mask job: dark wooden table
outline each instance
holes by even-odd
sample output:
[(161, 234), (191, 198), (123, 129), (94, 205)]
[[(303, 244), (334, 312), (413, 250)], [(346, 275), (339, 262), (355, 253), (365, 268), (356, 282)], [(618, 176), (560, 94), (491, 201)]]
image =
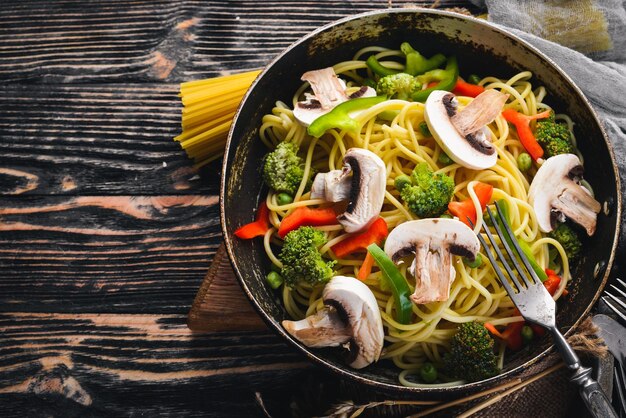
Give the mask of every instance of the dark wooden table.
[[(0, 416), (258, 416), (264, 414), (254, 393), (260, 393), (268, 406), (287, 407), (292, 400), (307, 398), (300, 391), (307, 381), (326, 379), (331, 386), (334, 382), (270, 332), (192, 333), (186, 326), (186, 315), (221, 239), (218, 201), (219, 161), (196, 173), (172, 137), (180, 133), (179, 83), (263, 66), (293, 41), (321, 25), (351, 14), (388, 7), (388, 1), (223, 1), (163, 0), (55, 1), (3, 0), (0, 13)], [(439, 6), (466, 6), (466, 1), (440, 1)], [(431, 1), (410, 3), (430, 5)]]

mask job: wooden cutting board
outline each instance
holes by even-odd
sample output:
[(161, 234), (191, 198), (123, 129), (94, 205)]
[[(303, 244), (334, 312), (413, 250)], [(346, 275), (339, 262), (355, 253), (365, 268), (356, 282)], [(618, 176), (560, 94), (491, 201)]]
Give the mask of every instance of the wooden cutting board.
[(218, 249), (209, 270), (202, 283), (188, 315), (188, 326), (193, 331), (206, 332), (267, 330), (267, 326), (252, 306), (241, 288), (233, 270), (224, 244), (222, 243)]

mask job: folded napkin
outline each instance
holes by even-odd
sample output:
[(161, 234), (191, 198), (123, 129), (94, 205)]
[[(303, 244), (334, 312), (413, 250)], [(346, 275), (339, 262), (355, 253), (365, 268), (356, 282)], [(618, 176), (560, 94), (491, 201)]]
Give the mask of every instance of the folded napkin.
[[(490, 22), (503, 27), (539, 49), (557, 63), (583, 91), (603, 121), (608, 136), (614, 148), (621, 178), (622, 194), (626, 195), (626, 0), (470, 0), (477, 6), (487, 8)], [(620, 235), (620, 252), (626, 250), (626, 227)], [(622, 225), (626, 225), (626, 210), (622, 215)]]

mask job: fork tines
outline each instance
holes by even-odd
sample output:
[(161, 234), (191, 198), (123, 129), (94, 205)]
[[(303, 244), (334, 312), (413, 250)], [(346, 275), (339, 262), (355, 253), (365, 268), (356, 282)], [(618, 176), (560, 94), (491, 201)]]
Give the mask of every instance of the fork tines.
[[(503, 262), (502, 264), (511, 280), (517, 289), (513, 289), (500, 268), (490, 251), (488, 251), (488, 246), (481, 234), (477, 234), (480, 241), (500, 281), (509, 294), (520, 292), (531, 286), (541, 284), (541, 280), (537, 276), (525, 255), (519, 245), (510, 227), (506, 221), (500, 205), (496, 202), (495, 204), (499, 219), (496, 218), (489, 207), (486, 208), (488, 215), (491, 220), (504, 248), (517, 272), (522, 279), (524, 286), (513, 272), (508, 263), (504, 262), (505, 259), (495, 240), (493, 235), (485, 224), (483, 224), (483, 229), (497, 255)], [(526, 269), (522, 268), (516, 257), (511, 249), (512, 245)], [(503, 230), (500, 225), (504, 226)]]
[[(624, 369), (624, 365), (615, 364), (614, 371), (614, 380), (613, 384), (617, 395), (617, 399), (614, 405), (619, 405), (621, 412), (626, 413), (626, 373)], [(623, 417), (623, 414), (619, 415)]]
[[(618, 287), (614, 284), (610, 284), (611, 289), (616, 292), (624, 299), (622, 300), (607, 290), (604, 291), (605, 296), (602, 297), (603, 302), (624, 322), (626, 322), (626, 314), (616, 306), (620, 306), (625, 312), (626, 310), (626, 292)], [(616, 279), (617, 284), (626, 289), (626, 282), (620, 279)]]

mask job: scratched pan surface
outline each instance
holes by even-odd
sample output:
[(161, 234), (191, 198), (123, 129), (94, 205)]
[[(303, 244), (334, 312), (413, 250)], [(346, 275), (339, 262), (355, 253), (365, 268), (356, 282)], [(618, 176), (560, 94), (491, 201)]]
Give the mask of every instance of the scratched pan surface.
[(558, 306), (557, 323), (565, 330), (570, 329), (591, 309), (607, 279), (616, 248), (621, 208), (617, 172), (612, 150), (595, 114), (581, 92), (557, 66), (538, 51), (512, 35), (477, 19), (447, 12), (403, 9), (363, 14), (341, 20), (319, 29), (296, 42), (273, 61), (256, 80), (240, 106), (230, 133), (223, 168), (221, 190), (221, 215), (225, 242), (235, 271), (245, 292), (270, 327), (303, 352), (314, 362), (343, 376), (373, 387), (382, 392), (433, 397), (467, 393), (502, 381), (516, 372), (534, 363), (547, 353), (550, 341), (547, 337), (530, 350), (508, 357), (502, 374), (487, 380), (450, 388), (409, 388), (401, 386), (396, 379), (399, 371), (390, 361), (382, 361), (359, 371), (345, 366), (340, 349), (309, 349), (290, 337), (279, 324), (287, 318), (279, 294), (268, 287), (264, 278), (270, 267), (260, 239), (244, 241), (234, 238), (233, 231), (241, 225), (253, 220), (256, 208), (267, 192), (260, 175), (260, 161), (267, 150), (257, 137), (263, 115), (269, 113), (278, 99), (290, 104), (293, 93), (301, 84), (300, 77), (305, 71), (327, 67), (351, 58), (356, 51), (365, 46), (374, 45), (396, 48), (404, 41), (409, 41), (427, 56), (440, 52), (457, 55), (462, 76), (474, 73), (507, 78), (523, 70), (534, 73), (533, 86), (544, 85), (548, 91), (548, 103), (558, 111), (569, 114), (576, 123), (575, 132), (580, 150), (585, 157), (586, 179), (592, 184), (598, 201), (607, 203), (608, 215), (600, 215), (596, 234), (586, 241), (583, 259), (574, 269), (570, 293)]

